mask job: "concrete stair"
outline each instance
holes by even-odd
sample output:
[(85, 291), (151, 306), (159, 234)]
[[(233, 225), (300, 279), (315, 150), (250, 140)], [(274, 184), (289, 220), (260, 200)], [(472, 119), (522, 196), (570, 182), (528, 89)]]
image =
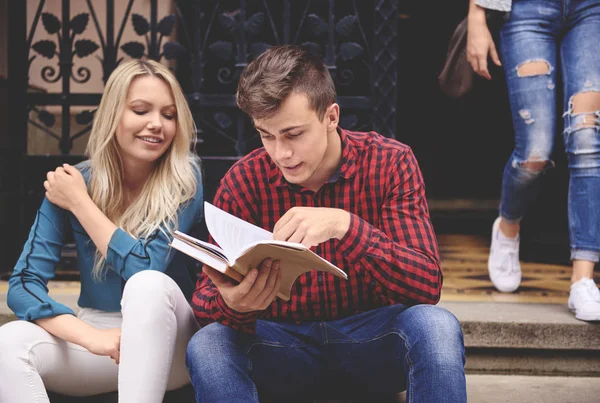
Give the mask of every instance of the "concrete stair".
[(459, 320), (463, 329), (467, 357), (466, 370), (471, 373), (570, 376), (600, 376), (600, 324), (577, 321), (565, 305), (555, 304), (469, 302), (441, 302), (440, 305), (455, 314)]
[[(565, 305), (552, 304), (475, 302), (442, 301), (438, 304), (456, 315), (463, 329), (467, 356), (466, 370), (469, 401), (478, 403), (523, 402), (531, 403), (568, 402), (579, 403), (600, 401), (600, 324), (582, 322), (575, 319)], [(52, 403), (116, 403), (116, 394), (108, 394), (100, 397), (77, 399), (53, 395)], [(179, 403), (194, 402), (190, 387), (168, 393), (164, 403)], [(76, 295), (61, 293), (57, 290), (50, 293), (59, 301), (71, 307), (76, 307)], [(5, 294), (0, 294), (0, 324), (13, 319), (5, 303)], [(405, 402), (405, 395), (401, 394), (397, 402)]]

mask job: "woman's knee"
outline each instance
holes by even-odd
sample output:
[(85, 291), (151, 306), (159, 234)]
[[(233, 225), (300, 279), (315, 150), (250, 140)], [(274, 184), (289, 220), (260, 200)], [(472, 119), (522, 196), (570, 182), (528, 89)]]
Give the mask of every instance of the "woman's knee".
[(130, 278), (125, 285), (123, 292), (122, 303), (123, 311), (132, 302), (136, 301), (144, 304), (146, 310), (151, 310), (157, 307), (151, 306), (154, 302), (157, 306), (173, 305), (173, 294), (178, 288), (177, 284), (168, 276), (162, 272), (151, 270), (146, 270), (137, 273)]
[(570, 165), (577, 165), (576, 168), (580, 167), (585, 168), (598, 168), (600, 160), (600, 138), (600, 91), (584, 91), (573, 95), (569, 101), (569, 109), (565, 113), (565, 118), (566, 122), (564, 134), (565, 148), (571, 159)]

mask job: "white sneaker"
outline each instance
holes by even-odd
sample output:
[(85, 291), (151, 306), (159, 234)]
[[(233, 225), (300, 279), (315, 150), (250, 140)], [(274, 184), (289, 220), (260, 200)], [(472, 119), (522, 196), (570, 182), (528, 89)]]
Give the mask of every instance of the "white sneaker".
[(568, 304), (569, 309), (575, 313), (575, 318), (584, 321), (596, 321), (600, 320), (600, 292), (592, 279), (588, 278), (583, 278), (572, 284), (569, 297)]
[(498, 290), (502, 292), (513, 292), (519, 287), (522, 275), (519, 259), (519, 236), (512, 238), (508, 238), (501, 233), (499, 227), (501, 218), (499, 216), (495, 221), (493, 225), (489, 259), (488, 260), (488, 270), (491, 281)]

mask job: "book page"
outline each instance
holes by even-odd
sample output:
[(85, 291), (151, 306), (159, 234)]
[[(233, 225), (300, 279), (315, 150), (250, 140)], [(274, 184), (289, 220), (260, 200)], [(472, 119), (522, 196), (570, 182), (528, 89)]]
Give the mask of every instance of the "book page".
[(173, 233), (176, 238), (178, 237), (185, 241), (202, 249), (202, 248), (206, 249), (220, 257), (227, 262), (228, 258), (224, 251), (218, 246), (209, 243), (198, 239), (177, 230)]
[(223, 273), (225, 273), (227, 266), (225, 259), (221, 260), (202, 250), (194, 247), (188, 244), (184, 241), (176, 238), (174, 238), (170, 246), (186, 254), (195, 259), (200, 261), (217, 270)]
[(205, 219), (208, 231), (228, 257), (231, 264), (250, 244), (261, 241), (272, 240), (272, 233), (232, 215), (205, 201), (204, 203), (205, 213)]

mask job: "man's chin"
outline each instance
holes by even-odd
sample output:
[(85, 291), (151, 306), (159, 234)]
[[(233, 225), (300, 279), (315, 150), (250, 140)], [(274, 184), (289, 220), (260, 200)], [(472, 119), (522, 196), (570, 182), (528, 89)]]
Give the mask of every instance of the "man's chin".
[(296, 185), (302, 185), (306, 180), (306, 178), (302, 175), (294, 175), (286, 174), (284, 173), (283, 175), (287, 182)]

